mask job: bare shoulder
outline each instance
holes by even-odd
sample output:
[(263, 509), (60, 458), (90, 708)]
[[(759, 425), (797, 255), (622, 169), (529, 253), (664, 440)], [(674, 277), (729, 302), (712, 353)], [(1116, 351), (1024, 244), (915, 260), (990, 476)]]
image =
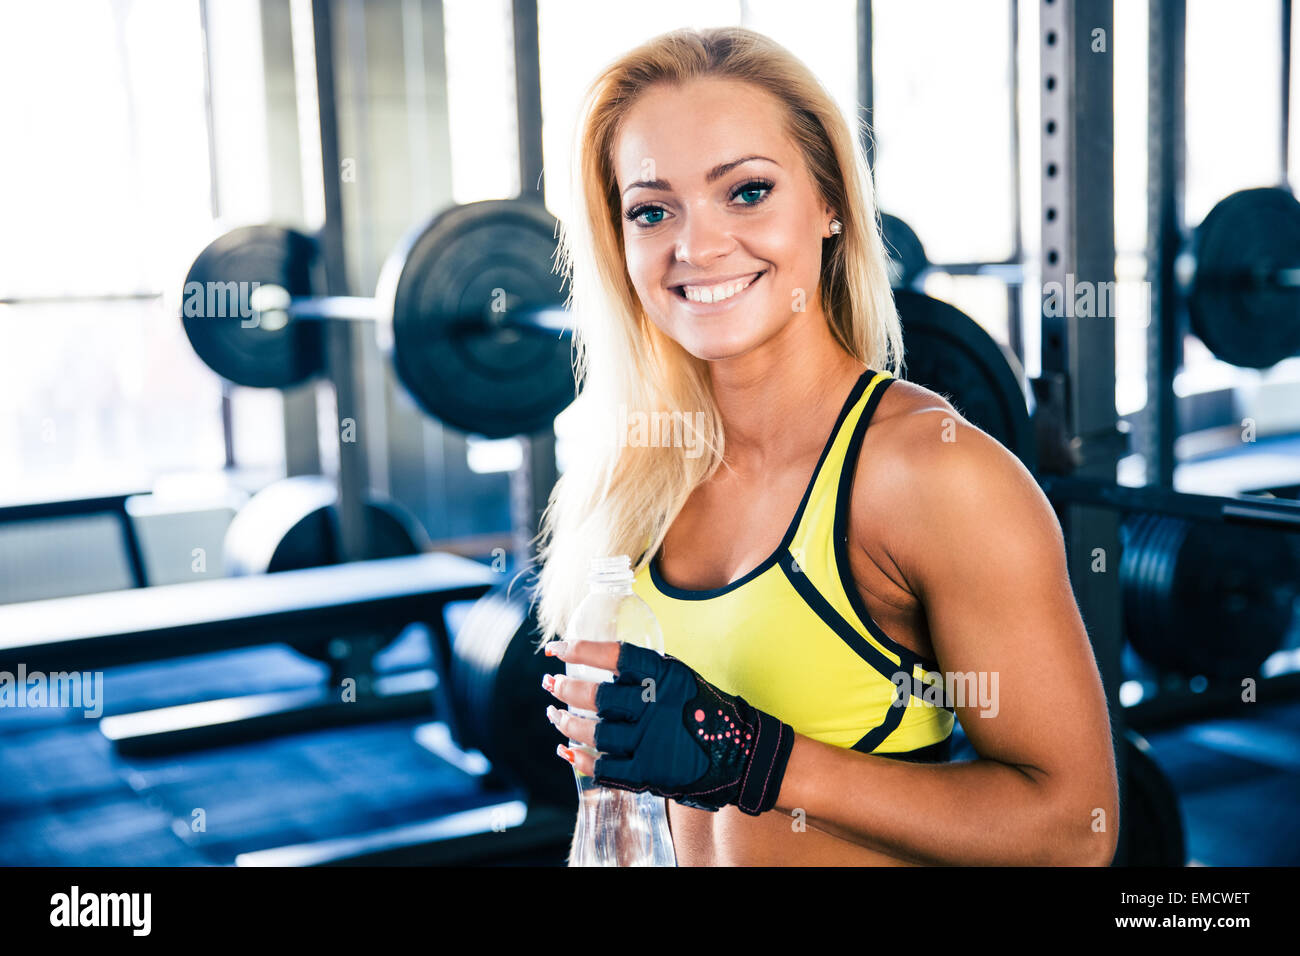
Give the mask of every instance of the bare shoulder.
[(943, 396), (916, 384), (896, 379), (888, 386), (870, 422), (856, 466), (852, 506), (901, 563), (906, 552), (928, 553), (939, 543), (1009, 535), (1024, 537), (1029, 547), (1041, 549), (1060, 541), (1060, 527), (1052, 508), (1032, 475), (1010, 451), (964, 418)]

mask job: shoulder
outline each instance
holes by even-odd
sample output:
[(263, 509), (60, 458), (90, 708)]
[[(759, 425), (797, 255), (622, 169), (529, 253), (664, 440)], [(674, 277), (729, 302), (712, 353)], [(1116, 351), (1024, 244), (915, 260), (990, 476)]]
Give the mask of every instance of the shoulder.
[(1055, 514), (1031, 473), (1001, 444), (962, 417), (949, 401), (926, 387), (895, 379), (885, 391), (869, 424), (855, 467), (852, 511), (864, 519), (853, 522), (855, 534), (880, 537), (901, 565), (905, 555), (931, 554), (936, 544), (990, 537), (1020, 536), (1030, 549), (1058, 548), (1062, 535)]

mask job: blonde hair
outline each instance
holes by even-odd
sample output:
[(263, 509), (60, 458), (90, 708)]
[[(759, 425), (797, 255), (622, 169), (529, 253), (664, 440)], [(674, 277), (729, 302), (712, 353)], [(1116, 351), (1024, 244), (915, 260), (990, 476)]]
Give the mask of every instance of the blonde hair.
[[(702, 77), (749, 82), (784, 104), (788, 132), (823, 199), (842, 223), (842, 233), (824, 249), (819, 286), (820, 303), (835, 341), (865, 366), (897, 374), (902, 352), (901, 330), (890, 287), (871, 179), (859, 136), (812, 72), (790, 52), (766, 36), (742, 27), (674, 31), (651, 40), (610, 64), (589, 87), (578, 124), (573, 169), (574, 212), (561, 227), (559, 261), (569, 285), (569, 306), (574, 317), (575, 375), (584, 388), (569, 413), (578, 419), (579, 447), (573, 451), (544, 511), (538, 555), (541, 567), (534, 586), (542, 642), (562, 633), (586, 590), (591, 558), (627, 554), (637, 571), (650, 559), (694, 489), (713, 475), (723, 460), (723, 425), (710, 385), (708, 363), (689, 354), (647, 318), (626, 270), (618, 189), (611, 156), (624, 116), (639, 96), (655, 84), (679, 85)], [(610, 417), (620, 406), (653, 414), (684, 410), (695, 456), (684, 447), (635, 447), (619, 439)]]

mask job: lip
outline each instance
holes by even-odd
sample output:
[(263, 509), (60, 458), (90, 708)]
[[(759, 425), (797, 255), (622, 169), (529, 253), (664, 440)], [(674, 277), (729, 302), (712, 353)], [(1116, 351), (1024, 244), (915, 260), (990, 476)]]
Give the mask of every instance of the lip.
[[(760, 270), (756, 272), (749, 272), (703, 281), (690, 281), (674, 284), (669, 287), (670, 293), (678, 304), (694, 314), (701, 315), (710, 315), (726, 311), (749, 294), (767, 274), (767, 270)], [(746, 278), (750, 276), (757, 276), (744, 290), (720, 302), (706, 303), (692, 301), (673, 291), (685, 285), (698, 286), (714, 286)]]

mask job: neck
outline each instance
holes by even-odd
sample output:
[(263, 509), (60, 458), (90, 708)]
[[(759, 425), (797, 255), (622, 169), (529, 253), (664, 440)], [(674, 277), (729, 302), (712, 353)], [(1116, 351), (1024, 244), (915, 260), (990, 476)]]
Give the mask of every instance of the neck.
[(710, 369), (712, 387), (724, 424), (727, 463), (760, 467), (818, 453), (852, 383), (865, 369), (834, 340), (821, 310), (799, 314), (772, 339), (743, 356), (712, 362)]

